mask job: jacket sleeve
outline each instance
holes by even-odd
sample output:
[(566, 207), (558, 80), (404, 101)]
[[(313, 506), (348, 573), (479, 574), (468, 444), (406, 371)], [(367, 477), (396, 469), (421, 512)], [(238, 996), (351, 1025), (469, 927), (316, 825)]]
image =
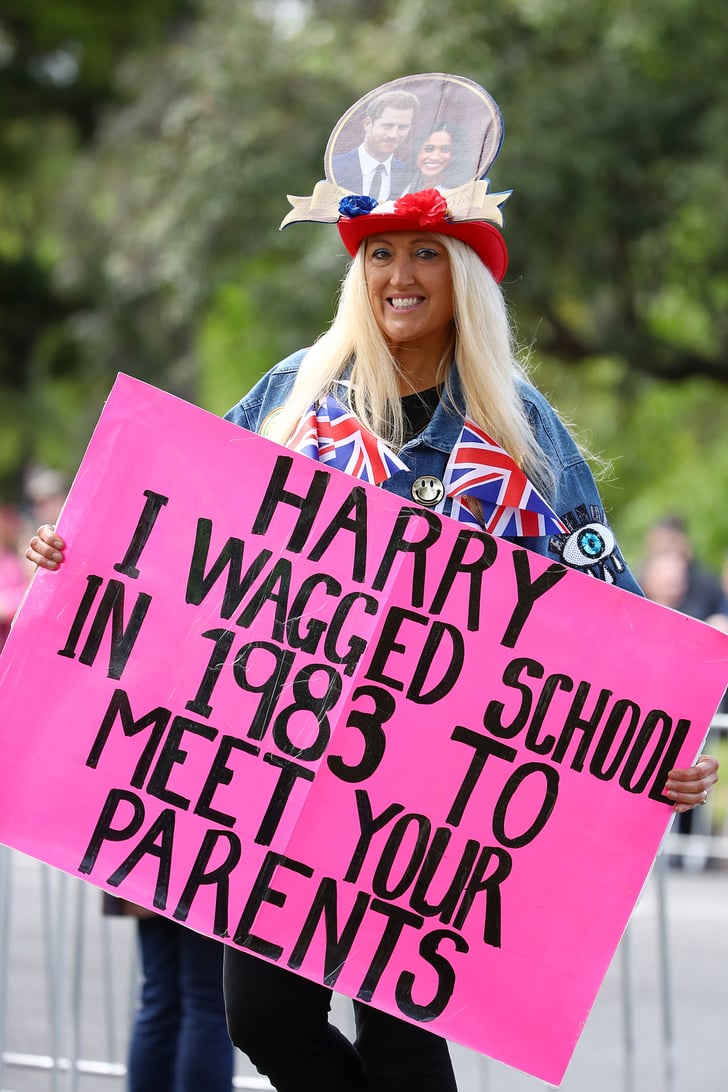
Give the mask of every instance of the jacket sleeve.
[(295, 381), (299, 365), (307, 350), (300, 350), (276, 365), (259, 380), (243, 398), (224, 415), (226, 420), (259, 434), (266, 435), (266, 428), (281, 408)]
[(643, 594), (638, 583), (625, 562), (613, 531), (609, 524), (593, 473), (570, 432), (542, 394), (529, 386), (525, 399), (528, 415), (540, 446), (549, 462), (554, 484), (548, 499), (567, 529), (561, 534), (521, 540), (525, 547), (591, 576), (639, 595)]

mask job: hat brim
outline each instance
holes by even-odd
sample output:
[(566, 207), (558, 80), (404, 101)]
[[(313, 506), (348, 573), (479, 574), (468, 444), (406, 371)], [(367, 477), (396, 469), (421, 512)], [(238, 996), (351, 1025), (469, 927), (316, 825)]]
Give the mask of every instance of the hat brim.
[(412, 231), (425, 231), (456, 238), (466, 243), (476, 252), (498, 283), (502, 281), (508, 267), (508, 251), (502, 235), (493, 225), (482, 221), (441, 221), (423, 228), (417, 219), (394, 214), (371, 214), (340, 219), (337, 224), (340, 236), (349, 254), (355, 256), (363, 239), (371, 235), (391, 232)]

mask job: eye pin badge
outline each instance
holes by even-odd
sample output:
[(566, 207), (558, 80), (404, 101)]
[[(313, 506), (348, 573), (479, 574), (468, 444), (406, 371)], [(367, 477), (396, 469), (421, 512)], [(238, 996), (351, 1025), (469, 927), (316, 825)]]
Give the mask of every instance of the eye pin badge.
[(411, 494), (414, 500), (425, 506), (432, 507), (438, 504), (443, 499), (445, 492), (444, 486), (441, 480), (435, 477), (427, 476), (421, 476), (414, 481), (411, 490)]

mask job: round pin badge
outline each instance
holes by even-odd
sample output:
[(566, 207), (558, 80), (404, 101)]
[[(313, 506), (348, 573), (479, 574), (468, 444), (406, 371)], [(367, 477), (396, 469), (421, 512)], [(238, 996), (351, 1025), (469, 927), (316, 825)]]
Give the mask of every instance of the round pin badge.
[(414, 500), (425, 506), (432, 507), (441, 502), (445, 494), (444, 484), (439, 478), (431, 476), (421, 476), (414, 481), (411, 490), (411, 494)]

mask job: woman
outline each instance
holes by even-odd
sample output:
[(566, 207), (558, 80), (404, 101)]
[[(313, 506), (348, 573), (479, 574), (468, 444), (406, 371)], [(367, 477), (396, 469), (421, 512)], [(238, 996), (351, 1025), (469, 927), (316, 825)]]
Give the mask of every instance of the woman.
[(0, 502), (0, 648), (1, 650), (8, 636), (13, 618), (24, 596), (29, 576), (29, 571), (19, 551), (21, 519), (16, 507)]
[[(345, 277), (335, 321), (311, 349), (298, 352), (273, 368), (227, 416), (229, 420), (304, 452), (312, 428), (331, 440), (331, 416), (344, 411), (355, 432), (389, 450), (391, 474), (376, 482), (387, 491), (468, 523), (475, 522), (534, 551), (640, 595), (640, 589), (622, 559), (604, 516), (597, 488), (583, 456), (550, 404), (530, 383), (515, 356), (505, 303), (498, 284), (506, 271), (507, 253), (502, 235), (488, 219), (458, 221), (448, 210), (444, 196), (431, 188), (382, 206), (364, 197), (344, 198), (338, 209), (338, 230), (354, 261)], [(229, 1029), (234, 1042), (281, 1092), (455, 1092), (456, 1084), (446, 1041), (428, 1031), (355, 1001), (357, 1036), (353, 1045), (328, 1021), (331, 990), (235, 948), (225, 947), (225, 990)], [(486, 492), (462, 493), (450, 470), (466, 428), (509, 466), (513, 479), (523, 481), (524, 505), (503, 509)], [(715, 758), (702, 755), (694, 767), (670, 772), (665, 791), (679, 813), (703, 803), (717, 778)], [(29, 547), (29, 559), (50, 569), (62, 564), (63, 541), (48, 528), (41, 528)]]
[(208, 1092), (232, 1092), (234, 1060), (232, 1043), (227, 1032), (222, 984), (223, 946), (218, 941), (195, 932), (176, 922), (104, 893), (104, 914), (132, 916), (136, 921), (142, 976), (139, 1000), (131, 1032), (128, 1057), (128, 1092), (198, 1092), (203, 1088)]
[(416, 150), (415, 163), (415, 174), (408, 184), (407, 192), (418, 192), (428, 188), (447, 189), (461, 185), (473, 178), (475, 172), (469, 165), (472, 159), (467, 154), (467, 146), (463, 132), (455, 123), (448, 121), (436, 124), (435, 129), (422, 131), (413, 143)]

